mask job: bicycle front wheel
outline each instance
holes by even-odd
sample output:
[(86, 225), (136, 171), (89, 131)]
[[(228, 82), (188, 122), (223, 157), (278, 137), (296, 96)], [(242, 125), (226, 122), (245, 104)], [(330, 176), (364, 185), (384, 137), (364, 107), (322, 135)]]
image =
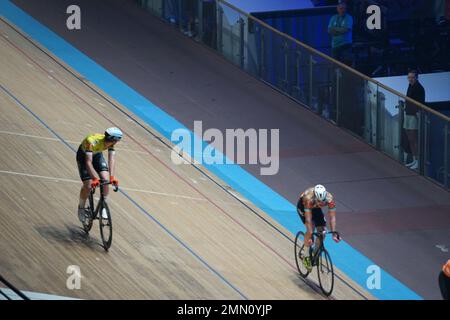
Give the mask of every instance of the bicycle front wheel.
[(295, 243), (295, 259), (298, 271), (303, 278), (306, 278), (309, 274), (310, 273), (304, 264), (304, 260), (309, 254), (309, 252), (305, 252), (304, 245), (304, 232), (300, 231), (299, 231), (296, 236)]
[(112, 241), (112, 223), (110, 211), (108, 206), (106, 202), (102, 201), (100, 209), (98, 215), (99, 216), (100, 232), (103, 244), (103, 246), (106, 252), (110, 248)]
[(319, 254), (317, 267), (319, 284), (322, 291), (326, 296), (330, 296), (333, 290), (334, 284), (334, 271), (332, 262), (329, 254), (324, 248)]
[(94, 214), (94, 202), (92, 192), (89, 196), (89, 206), (88, 210), (89, 214), (87, 215), (83, 224), (84, 231), (85, 231), (87, 235), (91, 229), (93, 224)]

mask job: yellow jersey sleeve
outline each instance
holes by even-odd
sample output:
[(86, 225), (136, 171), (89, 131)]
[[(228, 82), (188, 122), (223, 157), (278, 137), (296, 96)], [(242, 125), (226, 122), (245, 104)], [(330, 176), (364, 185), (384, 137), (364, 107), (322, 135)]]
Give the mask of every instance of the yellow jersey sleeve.
[(105, 151), (107, 149), (109, 149), (105, 147), (105, 136), (102, 134), (93, 134), (88, 136), (84, 139), (82, 143), (82, 147), (83, 151), (97, 153)]
[(93, 137), (92, 136), (88, 136), (84, 141), (84, 143), (83, 148), (85, 152), (94, 152), (94, 149), (95, 141), (93, 141)]

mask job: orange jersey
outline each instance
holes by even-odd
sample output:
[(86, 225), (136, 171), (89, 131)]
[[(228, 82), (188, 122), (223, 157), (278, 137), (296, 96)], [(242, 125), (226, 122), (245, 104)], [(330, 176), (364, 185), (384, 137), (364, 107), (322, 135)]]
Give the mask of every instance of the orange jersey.
[(448, 277), (450, 277), (450, 261), (449, 259), (445, 265), (444, 264), (442, 271), (443, 269), (444, 274)]
[(317, 200), (314, 193), (314, 188), (310, 188), (306, 190), (299, 196), (303, 199), (304, 209), (305, 207), (305, 212), (311, 212), (312, 209), (317, 208), (321, 208), (327, 206), (331, 212), (336, 210), (336, 206), (334, 201), (333, 196), (330, 192), (327, 192), (326, 200), (322, 202)]

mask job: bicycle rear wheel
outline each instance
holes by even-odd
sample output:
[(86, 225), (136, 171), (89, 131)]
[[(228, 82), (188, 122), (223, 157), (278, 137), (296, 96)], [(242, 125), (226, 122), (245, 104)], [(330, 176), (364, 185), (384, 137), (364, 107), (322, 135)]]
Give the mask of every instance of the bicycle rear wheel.
[(309, 274), (310, 273), (303, 263), (304, 258), (308, 255), (309, 255), (309, 252), (304, 252), (304, 233), (301, 231), (299, 231), (296, 236), (295, 243), (295, 259), (298, 271), (303, 278), (306, 278)]
[(318, 260), (317, 267), (319, 284), (322, 291), (326, 296), (330, 296), (333, 290), (334, 284), (334, 271), (332, 262), (329, 254), (324, 248), (320, 253)]
[[(110, 248), (112, 241), (112, 223), (110, 211), (108, 206), (106, 202), (102, 200), (101, 206), (98, 213), (99, 218), (100, 232), (103, 244), (103, 246), (106, 251)], [(103, 216), (106, 214), (106, 217)]]

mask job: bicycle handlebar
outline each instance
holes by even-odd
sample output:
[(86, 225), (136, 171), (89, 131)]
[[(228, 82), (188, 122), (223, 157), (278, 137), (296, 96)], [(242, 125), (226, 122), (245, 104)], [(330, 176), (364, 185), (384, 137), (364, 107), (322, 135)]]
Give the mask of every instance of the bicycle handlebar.
[[(338, 238), (339, 239), (340, 239), (340, 235), (339, 232), (335, 231), (327, 231), (329, 232), (325, 232), (325, 234), (336, 234)], [(314, 232), (311, 234), (314, 236), (321, 237), (322, 235), (322, 233)]]
[[(101, 182), (99, 186), (109, 185), (112, 184), (111, 181), (107, 181), (105, 182)], [(116, 192), (119, 190), (119, 187), (115, 185), (113, 187), (113, 191)], [(96, 188), (93, 188), (92, 191), (94, 193)]]

